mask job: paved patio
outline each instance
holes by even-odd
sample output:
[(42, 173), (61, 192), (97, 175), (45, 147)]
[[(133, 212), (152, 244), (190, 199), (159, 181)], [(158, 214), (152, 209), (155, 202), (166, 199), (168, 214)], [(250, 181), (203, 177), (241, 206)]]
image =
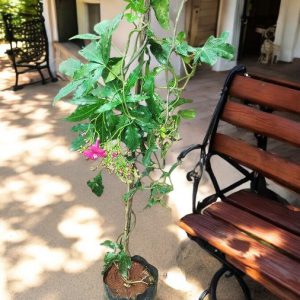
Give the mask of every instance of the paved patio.
[[(101, 278), (102, 258), (106, 250), (99, 245), (104, 239), (116, 239), (123, 224), (123, 211), (120, 199), (120, 192), (126, 188), (113, 177), (107, 174), (104, 179), (106, 189), (102, 198), (98, 198), (90, 192), (85, 182), (93, 176), (88, 163), (78, 153), (70, 152), (68, 148), (72, 137), (69, 124), (62, 119), (71, 108), (69, 104), (62, 102), (54, 108), (51, 104), (54, 94), (66, 83), (62, 81), (45, 85), (35, 84), (16, 92), (8, 88), (13, 85), (14, 75), (2, 51), (0, 55), (1, 62), (0, 113), (0, 163), (1, 167), (0, 198), (0, 299), (29, 300), (96, 300), (103, 299)], [(219, 266), (218, 262), (186, 238), (185, 234), (176, 226), (177, 220), (191, 210), (191, 193), (192, 185), (185, 180), (185, 173), (193, 166), (196, 155), (192, 155), (177, 171), (174, 177), (176, 189), (170, 196), (168, 202), (171, 209), (157, 207), (144, 211), (145, 196), (139, 195), (134, 208), (137, 215), (137, 226), (132, 235), (131, 249), (133, 254), (140, 254), (159, 269), (160, 279), (157, 300), (196, 300)], [(186, 145), (200, 141), (206, 128), (224, 79), (225, 73), (215, 73), (207, 70), (199, 72), (187, 89), (186, 96), (195, 100), (192, 106), (197, 108), (199, 113), (196, 120), (185, 122), (182, 129), (182, 140), (173, 148), (169, 158), (170, 162), (175, 160), (178, 153)], [(243, 298), (237, 283), (232, 279), (224, 279), (220, 287), (221, 300), (238, 300)], [(248, 279), (254, 299), (276, 299), (263, 288)], [(199, 197), (209, 194), (212, 189), (206, 180), (199, 191)]]

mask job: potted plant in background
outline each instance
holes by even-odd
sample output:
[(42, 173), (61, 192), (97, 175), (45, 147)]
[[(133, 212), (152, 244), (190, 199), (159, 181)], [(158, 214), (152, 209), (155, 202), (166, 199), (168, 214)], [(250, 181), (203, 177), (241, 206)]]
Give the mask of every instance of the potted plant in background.
[[(106, 297), (110, 299), (154, 299), (158, 277), (158, 271), (139, 256), (130, 257), (129, 238), (135, 222), (135, 215), (132, 209), (133, 200), (137, 191), (145, 191), (149, 194), (148, 207), (158, 204), (165, 205), (164, 196), (174, 189), (170, 177), (177, 166), (176, 162), (169, 170), (165, 170), (164, 162), (168, 151), (172, 144), (179, 139), (178, 129), (182, 119), (191, 119), (195, 117), (195, 111), (190, 109), (180, 109), (181, 105), (192, 102), (182, 97), (182, 93), (199, 64), (204, 63), (211, 65), (215, 63), (218, 57), (233, 59), (233, 47), (226, 43), (227, 34), (223, 33), (219, 38), (210, 37), (203, 47), (192, 47), (188, 45), (183, 32), (177, 32), (179, 18), (186, 0), (181, 1), (171, 37), (163, 38), (156, 36), (151, 28), (150, 13), (152, 9), (160, 26), (166, 30), (169, 26), (169, 0), (123, 0), (128, 3), (124, 11), (112, 20), (105, 20), (94, 26), (94, 34), (89, 33), (76, 36), (72, 38), (90, 40), (90, 43), (78, 52), (87, 60), (86, 64), (72, 58), (61, 64), (60, 71), (71, 78), (71, 82), (61, 89), (55, 98), (55, 102), (73, 92), (71, 103), (78, 107), (65, 120), (78, 123), (71, 129), (79, 135), (72, 143), (71, 149), (80, 151), (88, 159), (95, 161), (96, 176), (87, 182), (93, 193), (100, 197), (103, 193), (102, 174), (104, 170), (113, 173), (128, 186), (128, 191), (119, 199), (125, 210), (125, 223), (123, 231), (116, 241), (105, 241), (101, 244), (112, 250), (105, 254), (103, 271)], [(132, 29), (129, 33), (125, 48), (122, 50), (112, 45), (112, 36), (122, 19), (132, 24)], [(174, 54), (181, 58), (185, 71), (184, 76), (178, 76), (172, 64), (171, 58)], [(156, 78), (163, 72), (166, 84), (158, 86)], [(111, 57), (111, 46), (118, 52), (117, 56)], [(156, 61), (154, 68), (152, 61)]]

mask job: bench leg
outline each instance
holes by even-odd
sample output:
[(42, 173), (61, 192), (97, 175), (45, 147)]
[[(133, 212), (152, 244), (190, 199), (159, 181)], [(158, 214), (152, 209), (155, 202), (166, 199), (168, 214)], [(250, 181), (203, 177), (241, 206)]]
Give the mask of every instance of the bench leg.
[(42, 84), (46, 84), (46, 81), (42, 72), (40, 68), (37, 68), (38, 71), (40, 75), (42, 82)]
[(243, 291), (245, 298), (245, 300), (251, 300), (251, 295), (248, 287), (244, 281), (242, 277), (242, 274), (236, 271), (231, 269), (224, 265), (215, 273), (211, 281), (209, 288), (203, 291), (199, 298), (199, 300), (204, 300), (206, 296), (210, 295), (210, 299), (213, 300), (217, 300), (217, 289), (219, 281), (224, 274), (227, 277), (235, 276)]
[(16, 73), (15, 84), (13, 87), (13, 91), (16, 91), (21, 89), (24, 87), (22, 85), (18, 85), (19, 78), (19, 74), (16, 70), (15, 73), (16, 71), (15, 75)]

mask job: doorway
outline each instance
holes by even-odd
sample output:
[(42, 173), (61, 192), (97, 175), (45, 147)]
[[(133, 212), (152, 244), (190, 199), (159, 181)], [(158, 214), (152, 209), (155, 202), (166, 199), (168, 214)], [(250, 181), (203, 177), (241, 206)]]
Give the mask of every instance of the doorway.
[(56, 6), (57, 23), (58, 37), (58, 41), (61, 42), (68, 42), (71, 37), (77, 34), (78, 34), (77, 18), (76, 5), (76, 0), (56, 0), (55, 4)]
[[(276, 26), (277, 21), (280, 7), (281, 0), (245, 0), (243, 12), (241, 20), (242, 21), (241, 30), (238, 58), (239, 60), (247, 58), (253, 58), (258, 59), (260, 55), (260, 49), (264, 38), (264, 34), (267, 29), (271, 29), (272, 26)], [(273, 33), (273, 30), (268, 31)], [(270, 39), (275, 38), (271, 36)]]

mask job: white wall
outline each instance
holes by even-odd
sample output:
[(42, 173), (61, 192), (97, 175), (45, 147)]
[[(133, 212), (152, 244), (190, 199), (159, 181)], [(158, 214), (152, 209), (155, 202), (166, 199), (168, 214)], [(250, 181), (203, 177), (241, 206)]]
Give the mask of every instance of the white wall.
[(275, 36), (275, 44), (280, 45), (280, 51), (279, 60), (287, 62), (292, 62), (294, 57), (300, 57), (300, 39), (299, 24), (300, 4), (300, 0), (281, 0), (281, 3)]
[[(126, 2), (119, 0), (76, 0), (77, 9), (78, 29), (79, 33), (88, 33), (88, 26), (86, 21), (87, 11), (86, 3), (99, 3), (101, 8), (100, 9), (101, 14), (100, 19), (102, 20), (107, 19), (111, 19), (119, 13), (123, 11), (124, 7), (126, 6)], [(155, 18), (154, 13), (151, 18), (153, 30), (160, 36), (164, 36), (169, 35), (173, 32), (174, 25), (178, 10), (181, 0), (172, 0), (170, 10), (170, 31), (165, 31), (161, 29)], [(116, 31), (113, 36), (113, 44), (117, 46), (119, 49), (124, 50), (126, 43), (128, 34), (132, 26), (125, 21), (123, 21), (119, 27)], [(46, 0), (45, 3), (46, 18), (48, 23), (49, 35), (51, 38), (51, 43), (57, 36), (57, 29), (56, 20), (52, 20), (51, 15), (51, 8), (55, 10), (55, 7), (52, 5), (54, 0)], [(178, 73), (182, 73), (183, 68), (180, 59), (173, 57), (172, 61), (175, 66), (175, 68)], [(184, 15), (185, 15), (184, 8), (178, 25), (178, 31), (184, 31), (185, 23)], [(116, 55), (116, 51), (112, 48), (112, 55)], [(54, 66), (54, 60), (52, 59), (52, 63)]]
[(52, 72), (54, 74), (56, 73), (56, 69), (54, 57), (54, 50), (52, 44), (54, 39), (54, 35), (56, 31), (53, 29), (52, 12), (53, 7), (50, 5), (52, 5), (51, 0), (49, 0), (43, 2), (43, 15), (45, 19), (45, 25), (48, 39), (49, 49), (49, 65)]
[(236, 55), (233, 61), (228, 61), (223, 59), (219, 59), (215, 66), (214, 65), (213, 70), (218, 71), (223, 71), (228, 70), (234, 67), (237, 63), (237, 54), (239, 43), (240, 34), (241, 26), (241, 18), (243, 10), (244, 0), (221, 0), (220, 2), (218, 22), (217, 35), (219, 35), (225, 31), (229, 32), (229, 37), (228, 42), (232, 44), (236, 49)]

